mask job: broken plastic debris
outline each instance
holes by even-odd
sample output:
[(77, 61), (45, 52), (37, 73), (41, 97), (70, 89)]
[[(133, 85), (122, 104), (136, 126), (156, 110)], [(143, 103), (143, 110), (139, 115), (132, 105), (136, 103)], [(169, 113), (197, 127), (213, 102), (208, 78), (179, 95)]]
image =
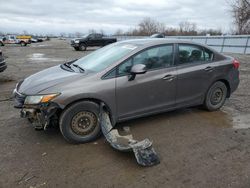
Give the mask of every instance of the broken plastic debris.
[[(103, 133), (105, 137), (112, 147), (120, 151), (133, 151), (138, 164), (142, 165), (143, 166), (150, 166), (155, 165), (160, 163), (159, 157), (158, 157), (156, 152), (155, 151), (152, 146), (152, 142), (148, 139), (145, 139), (141, 141), (134, 140), (132, 135), (131, 134), (123, 136), (120, 135), (117, 129), (113, 129), (109, 116), (103, 109), (104, 105), (102, 105), (100, 111), (100, 116), (101, 128)], [(126, 130), (129, 131), (129, 129)]]

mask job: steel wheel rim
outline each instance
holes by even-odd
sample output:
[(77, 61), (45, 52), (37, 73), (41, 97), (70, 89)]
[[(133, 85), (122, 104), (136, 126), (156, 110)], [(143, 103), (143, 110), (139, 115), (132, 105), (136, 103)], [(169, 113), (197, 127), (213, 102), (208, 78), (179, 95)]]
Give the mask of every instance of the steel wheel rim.
[(78, 112), (72, 119), (71, 124), (71, 128), (74, 133), (78, 135), (85, 136), (93, 132), (95, 129), (97, 125), (97, 118), (95, 114), (91, 112), (85, 111), (81, 111), (83, 112)]
[(210, 101), (211, 101), (211, 104), (216, 105), (220, 103), (221, 103), (221, 102), (223, 99), (224, 92), (223, 91), (221, 88), (216, 88), (212, 93)]

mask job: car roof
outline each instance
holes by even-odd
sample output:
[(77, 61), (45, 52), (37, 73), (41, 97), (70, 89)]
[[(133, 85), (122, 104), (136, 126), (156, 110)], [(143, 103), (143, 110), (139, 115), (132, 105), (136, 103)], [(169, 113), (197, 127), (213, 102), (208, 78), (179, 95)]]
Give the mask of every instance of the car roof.
[(143, 48), (158, 45), (165, 44), (180, 43), (189, 44), (198, 45), (204, 47), (205, 47), (210, 50), (214, 52), (217, 52), (215, 51), (209, 47), (203, 44), (194, 42), (189, 40), (176, 39), (158, 38), (146, 38), (144, 39), (136, 39), (126, 40), (118, 42), (119, 44), (123, 44), (134, 45)]
[(118, 43), (125, 44), (130, 44), (138, 46), (148, 46), (161, 44), (176, 43), (180, 43), (195, 44), (203, 46), (202, 44), (180, 39), (174, 39), (158, 38), (148, 38), (146, 39), (134, 39), (121, 41)]

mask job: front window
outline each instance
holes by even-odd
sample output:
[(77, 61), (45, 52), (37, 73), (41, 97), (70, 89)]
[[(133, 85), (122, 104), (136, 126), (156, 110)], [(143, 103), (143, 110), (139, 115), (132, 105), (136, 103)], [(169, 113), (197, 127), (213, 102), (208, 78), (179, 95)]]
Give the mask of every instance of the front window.
[(157, 69), (167, 67), (171, 65), (173, 61), (173, 45), (162, 45), (164, 46), (159, 46), (148, 49), (143, 51), (144, 52), (139, 53), (133, 57), (129, 59), (122, 64), (118, 67), (118, 73), (121, 77), (121, 75), (125, 75), (129, 73), (132, 66), (136, 64), (142, 64), (146, 65), (147, 69), (148, 70)]
[(119, 44), (112, 44), (102, 48), (74, 62), (74, 64), (76, 64), (78, 65), (85, 70), (89, 70), (91, 71), (98, 72), (103, 70), (117, 61), (121, 59), (137, 48), (137, 46), (129, 44), (121, 44), (117, 43)]

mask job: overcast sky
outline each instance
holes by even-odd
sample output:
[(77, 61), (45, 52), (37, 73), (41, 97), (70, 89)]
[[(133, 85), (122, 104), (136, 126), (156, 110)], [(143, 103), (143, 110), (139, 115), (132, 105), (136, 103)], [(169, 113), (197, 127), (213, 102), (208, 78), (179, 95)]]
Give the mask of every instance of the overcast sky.
[(206, 1), (198, 0), (116, 0), (0, 0), (0, 31), (7, 32), (22, 32), (25, 30), (32, 33), (44, 34), (48, 33), (59, 34), (62, 32), (71, 32), (73, 33), (77, 31), (85, 33), (92, 29), (98, 30), (103, 29), (105, 33), (110, 34), (114, 32), (119, 28), (125, 31), (136, 26), (140, 20), (146, 17), (150, 17), (160, 22), (163, 22), (167, 27), (172, 26), (177, 27), (180, 21), (189, 21), (197, 23), (198, 28), (203, 29), (213, 28), (214, 29), (220, 29), (225, 32), (229, 30), (231, 25), (231, 16), (229, 12), (229, 7), (226, 0), (210, 0)]

